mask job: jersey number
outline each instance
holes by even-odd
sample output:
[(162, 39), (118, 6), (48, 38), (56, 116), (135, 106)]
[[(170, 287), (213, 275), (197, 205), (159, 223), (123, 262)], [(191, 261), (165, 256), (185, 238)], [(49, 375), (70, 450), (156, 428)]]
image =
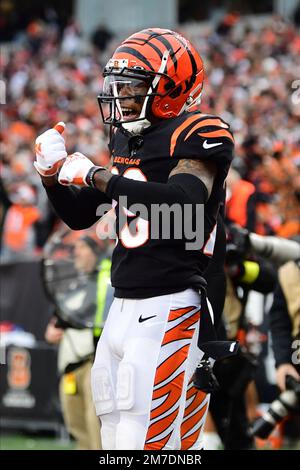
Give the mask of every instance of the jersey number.
[[(119, 235), (119, 239), (125, 248), (136, 248), (141, 246), (145, 244), (149, 238), (149, 222), (145, 220), (140, 217), (137, 217), (125, 207), (121, 207), (127, 219), (127, 221), (120, 231)], [(147, 182), (147, 178), (139, 168), (127, 168), (123, 174), (124, 177), (135, 180)], [(111, 167), (111, 173), (115, 174), (119, 174), (119, 171), (117, 167)], [(130, 231), (129, 225), (135, 224), (134, 230)], [(113, 201), (113, 206), (116, 210), (117, 201)], [(134, 218), (136, 219), (128, 223), (129, 218)]]

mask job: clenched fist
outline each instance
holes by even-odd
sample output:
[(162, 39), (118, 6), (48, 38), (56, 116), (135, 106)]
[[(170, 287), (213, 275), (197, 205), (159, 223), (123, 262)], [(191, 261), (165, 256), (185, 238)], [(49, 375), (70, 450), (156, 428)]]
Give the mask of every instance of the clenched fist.
[(93, 162), (81, 153), (76, 151), (74, 154), (68, 156), (63, 164), (59, 173), (58, 182), (63, 185), (69, 185), (88, 186), (87, 176), (90, 171), (94, 166)]

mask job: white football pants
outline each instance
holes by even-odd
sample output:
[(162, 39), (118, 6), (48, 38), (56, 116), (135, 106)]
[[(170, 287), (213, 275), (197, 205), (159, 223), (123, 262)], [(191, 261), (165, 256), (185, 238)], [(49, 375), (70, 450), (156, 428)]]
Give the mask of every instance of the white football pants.
[(182, 292), (145, 299), (115, 299), (112, 305), (102, 334), (99, 341), (92, 371), (92, 390), (97, 415), (101, 418), (101, 433), (103, 450), (121, 450), (198, 449), (202, 448), (202, 435), (209, 402), (209, 396), (193, 387), (192, 376), (203, 353), (197, 348), (200, 311), (200, 294), (192, 289), (188, 289)]

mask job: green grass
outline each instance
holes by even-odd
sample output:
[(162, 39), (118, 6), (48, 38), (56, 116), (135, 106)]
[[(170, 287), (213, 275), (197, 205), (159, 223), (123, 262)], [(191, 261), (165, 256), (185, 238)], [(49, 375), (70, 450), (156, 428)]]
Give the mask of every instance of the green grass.
[(31, 436), (19, 434), (6, 434), (0, 436), (0, 449), (3, 450), (73, 450), (75, 447), (74, 443), (71, 440), (70, 442), (49, 437), (41, 437)]

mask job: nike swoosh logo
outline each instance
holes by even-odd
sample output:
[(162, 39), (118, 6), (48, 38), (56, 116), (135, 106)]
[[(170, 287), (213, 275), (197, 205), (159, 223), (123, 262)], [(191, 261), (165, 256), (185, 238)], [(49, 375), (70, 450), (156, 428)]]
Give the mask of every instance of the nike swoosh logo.
[(138, 320), (140, 324), (141, 323), (157, 316), (157, 315), (150, 316), (148, 317), (142, 318), (142, 316), (141, 314)]
[(206, 149), (212, 148), (217, 146), (222, 145), (222, 142), (217, 143), (213, 143), (209, 144), (206, 139), (203, 143), (203, 148)]

